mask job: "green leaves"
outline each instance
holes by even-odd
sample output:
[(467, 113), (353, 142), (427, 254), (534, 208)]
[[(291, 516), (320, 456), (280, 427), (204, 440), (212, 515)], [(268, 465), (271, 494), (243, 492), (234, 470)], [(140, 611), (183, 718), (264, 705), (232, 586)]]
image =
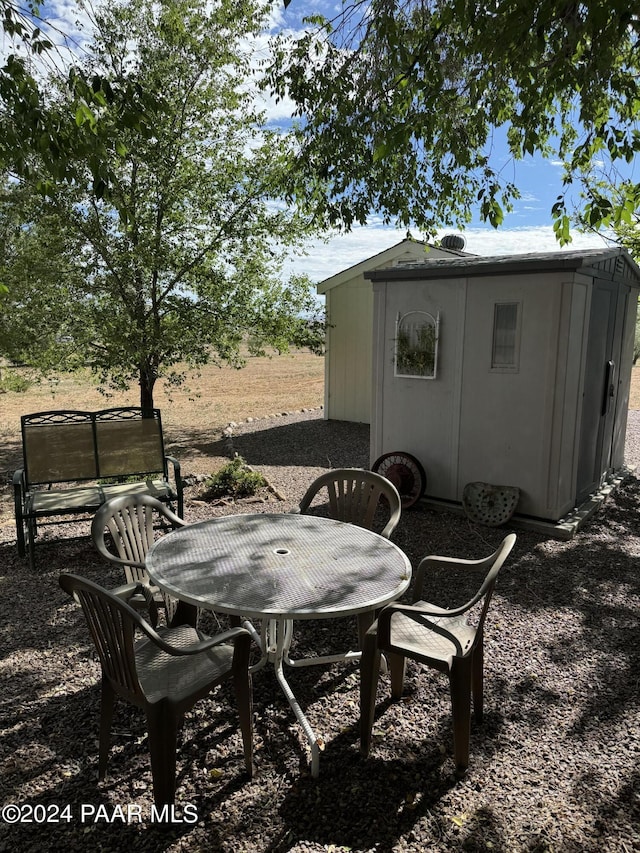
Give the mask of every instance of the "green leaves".
[(94, 133), (96, 132), (97, 124), (96, 118), (93, 112), (88, 107), (86, 104), (82, 103), (77, 107), (75, 114), (75, 121), (77, 126), (81, 127), (88, 122), (90, 130)]
[[(303, 121), (296, 131), (300, 154), (290, 194), (307, 202), (330, 223), (349, 227), (353, 221), (364, 222), (373, 208), (388, 219), (430, 230), (440, 225), (467, 221), (479, 191), (485, 191), (480, 215), (497, 228), (516, 195), (515, 188), (502, 179), (507, 164), (492, 162), (491, 133), (506, 126), (512, 158), (540, 155), (565, 161), (568, 179), (578, 180), (605, 156), (611, 162), (632, 163), (639, 148), (640, 19), (636, 10), (623, 0), (589, 0), (574, 7), (558, 0), (494, 0), (469, 3), (464, 0), (407, 0), (401, 4), (375, 0), (366, 6), (352, 0), (330, 21), (314, 20), (315, 29), (303, 37), (282, 37), (277, 41), (265, 83), (279, 98), (292, 98)], [(551, 211), (560, 241), (568, 240), (567, 220)], [(608, 212), (601, 206), (593, 212), (593, 222)]]
[[(287, 204), (293, 140), (262, 131), (263, 118), (249, 97), (252, 81), (244, 50), (248, 33), (256, 30), (266, 10), (260, 2), (168, 0), (159, 5), (149, 0), (132, 0), (128, 4), (104, 5), (96, 16), (97, 33), (81, 67), (74, 68), (44, 114), (40, 148), (31, 148), (23, 172), (27, 189), (44, 194), (22, 213), (14, 196), (4, 215), (21, 219), (32, 242), (17, 258), (7, 258), (13, 326), (23, 332), (11, 340), (23, 340), (33, 362), (45, 367), (58, 357), (67, 367), (87, 363), (101, 382), (121, 389), (137, 381), (143, 395), (151, 395), (158, 377), (179, 374), (172, 367), (179, 363), (197, 365), (212, 359), (240, 365), (246, 342), (256, 351), (285, 350), (291, 345), (321, 347), (323, 320), (318, 316), (310, 280), (281, 281), (282, 246), (299, 246), (313, 229), (312, 219)], [(50, 262), (35, 275), (27, 262), (30, 252)], [(56, 234), (57, 254), (42, 250), (48, 227)], [(63, 337), (73, 343), (56, 349), (51, 342)], [(39, 326), (46, 332), (39, 347), (36, 333)]]

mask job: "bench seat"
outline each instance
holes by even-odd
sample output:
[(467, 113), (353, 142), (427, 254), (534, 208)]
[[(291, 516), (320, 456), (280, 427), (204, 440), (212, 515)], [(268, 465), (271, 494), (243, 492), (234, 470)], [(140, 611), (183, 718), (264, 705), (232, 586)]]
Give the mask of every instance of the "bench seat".
[(148, 479), (144, 482), (103, 485), (86, 485), (63, 489), (52, 489), (33, 491), (25, 504), (25, 509), (28, 514), (48, 516), (71, 513), (94, 512), (107, 500), (125, 494), (134, 494), (145, 493), (165, 502), (175, 500), (176, 496), (168, 483), (160, 479), (152, 480)]

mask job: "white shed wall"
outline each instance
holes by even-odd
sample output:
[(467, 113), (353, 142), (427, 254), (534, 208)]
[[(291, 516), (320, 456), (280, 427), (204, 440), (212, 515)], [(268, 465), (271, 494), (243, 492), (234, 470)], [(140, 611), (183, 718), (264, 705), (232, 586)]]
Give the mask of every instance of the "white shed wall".
[(615, 468), (623, 468), (625, 460), (625, 447), (627, 422), (630, 394), (631, 374), (633, 366), (633, 355), (635, 338), (638, 292), (629, 288), (625, 295), (624, 310), (624, 322), (621, 363), (618, 378), (618, 393), (614, 431), (612, 460)]
[[(463, 343), (465, 331), (464, 308), (467, 287), (465, 279), (450, 279), (445, 281), (403, 282), (401, 286), (374, 284), (377, 337), (376, 361), (374, 365), (372, 385), (375, 397), (375, 411), (371, 434), (371, 464), (383, 453), (401, 450), (415, 455), (423, 464), (427, 472), (427, 493), (435, 492), (445, 499), (456, 500), (462, 376)], [(436, 379), (394, 377), (394, 353), (397, 315), (410, 311), (425, 311), (435, 316), (440, 312), (440, 336)]]
[(431, 247), (426, 254), (424, 244), (406, 240), (360, 264), (329, 279), (318, 286), (318, 293), (326, 295), (326, 312), (328, 327), (326, 338), (324, 417), (330, 419), (371, 423), (372, 399), (371, 394), (373, 331), (373, 294), (371, 282), (364, 279), (364, 272), (396, 266), (404, 262), (422, 261), (426, 258), (452, 257), (459, 253)]
[[(571, 300), (572, 286), (548, 275), (530, 275), (517, 278), (476, 279), (469, 285), (466, 308), (467, 330), (463, 377), (457, 494), (459, 501), (466, 483), (480, 480), (496, 484), (518, 486), (521, 491), (519, 512), (544, 516), (554, 511), (558, 500), (571, 503), (571, 491), (577, 410), (567, 406), (567, 394), (577, 402), (576, 382), (581, 378), (575, 371), (582, 345), (585, 310)], [(517, 371), (508, 372), (490, 367), (495, 304), (517, 302), (521, 313), (519, 360)], [(577, 326), (569, 336), (572, 310), (578, 309)], [(578, 357), (571, 351), (578, 347)], [(560, 478), (564, 484), (558, 488)]]
[[(374, 280), (374, 350), (372, 391), (374, 404), (370, 448), (371, 463), (385, 452), (406, 451), (421, 460), (427, 475), (426, 496), (460, 503), (465, 485), (473, 480), (520, 487), (519, 513), (557, 521), (573, 509), (583, 486), (592, 487), (589, 479), (594, 471), (596, 489), (605, 473), (622, 467), (635, 320), (637, 289), (574, 271), (525, 271), (520, 273), (450, 278), (408, 276)], [(440, 317), (437, 377), (433, 379), (395, 377), (394, 356), (397, 317), (411, 311), (425, 311)], [(520, 315), (517, 368), (492, 368), (495, 305), (501, 303), (518, 303)], [(614, 361), (617, 372), (609, 415), (601, 415), (606, 360)], [(606, 313), (599, 302), (614, 293)]]
[[(552, 279), (532, 276), (515, 281), (510, 278), (411, 281), (386, 285), (375, 284), (380, 341), (384, 341), (378, 352), (372, 380), (376, 404), (371, 440), (371, 463), (382, 453), (399, 450), (414, 454), (422, 463), (427, 473), (427, 494), (445, 500), (460, 501), (465, 484), (477, 480), (521, 487), (524, 512), (533, 512), (533, 506), (527, 506), (527, 495), (545, 493), (551, 457), (571, 468), (575, 433), (575, 412), (556, 402), (557, 380), (571, 383), (576, 400), (578, 375), (567, 375), (566, 364), (558, 360), (558, 348), (575, 347), (576, 330), (569, 337), (571, 296)], [(440, 314), (440, 336), (436, 379), (395, 378), (393, 358), (397, 316), (411, 310)], [(520, 313), (519, 366), (513, 373), (491, 367), (495, 303), (503, 302), (518, 302)], [(560, 428), (558, 447), (552, 446), (553, 422)], [(582, 346), (583, 319), (578, 319), (578, 347)], [(566, 329), (560, 342), (559, 331), (561, 322)], [(569, 491), (572, 475), (566, 475)]]
[(373, 300), (370, 283), (361, 276), (349, 282), (349, 286), (337, 287), (326, 294), (327, 319), (330, 324), (327, 334), (325, 360), (325, 417), (332, 419), (369, 423), (371, 414), (371, 388), (370, 384), (372, 353), (372, 326)]

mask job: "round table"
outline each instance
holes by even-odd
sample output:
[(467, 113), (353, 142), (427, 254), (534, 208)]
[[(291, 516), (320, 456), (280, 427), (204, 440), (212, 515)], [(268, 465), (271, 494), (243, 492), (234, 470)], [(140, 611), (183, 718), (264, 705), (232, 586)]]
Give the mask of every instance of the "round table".
[(408, 587), (411, 579), (410, 560), (394, 543), (367, 529), (331, 519), (299, 514), (245, 514), (220, 517), (185, 526), (158, 540), (147, 554), (146, 566), (153, 583), (170, 594), (191, 604), (235, 616), (263, 619), (262, 638), (253, 631), (262, 648), (261, 667), (268, 660), (273, 662), (277, 678), (311, 746), (313, 776), (318, 774), (318, 751), (324, 745), (311, 729), (284, 676), (283, 665), (305, 665), (351, 659), (360, 652), (292, 661), (288, 654), (294, 620), (331, 618), (358, 615), (360, 637), (375, 619), (375, 611), (400, 597)]

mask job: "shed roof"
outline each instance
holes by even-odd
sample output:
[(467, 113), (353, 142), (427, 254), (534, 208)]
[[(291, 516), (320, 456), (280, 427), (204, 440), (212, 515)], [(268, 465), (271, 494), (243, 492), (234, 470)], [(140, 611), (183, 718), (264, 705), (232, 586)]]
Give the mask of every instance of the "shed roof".
[[(409, 238), (405, 238), (398, 243), (318, 283), (317, 288), (318, 294), (324, 294), (328, 291), (372, 269), (378, 268), (383, 265), (390, 264), (407, 256), (409, 260), (403, 261), (403, 266), (423, 262), (418, 260), (412, 261), (409, 253), (411, 249), (417, 247), (422, 250), (429, 248), (437, 248), (426, 242)], [(465, 256), (464, 252), (452, 249), (440, 249), (441, 253), (445, 251), (452, 256)]]
[(365, 271), (364, 275), (368, 280), (381, 281), (419, 280), (452, 277), (464, 277), (558, 271), (556, 272), (596, 271), (599, 277), (618, 280), (623, 279), (640, 285), (640, 268), (625, 249), (617, 248), (528, 253), (515, 255), (485, 256), (464, 256), (448, 258), (433, 258), (392, 268)]

